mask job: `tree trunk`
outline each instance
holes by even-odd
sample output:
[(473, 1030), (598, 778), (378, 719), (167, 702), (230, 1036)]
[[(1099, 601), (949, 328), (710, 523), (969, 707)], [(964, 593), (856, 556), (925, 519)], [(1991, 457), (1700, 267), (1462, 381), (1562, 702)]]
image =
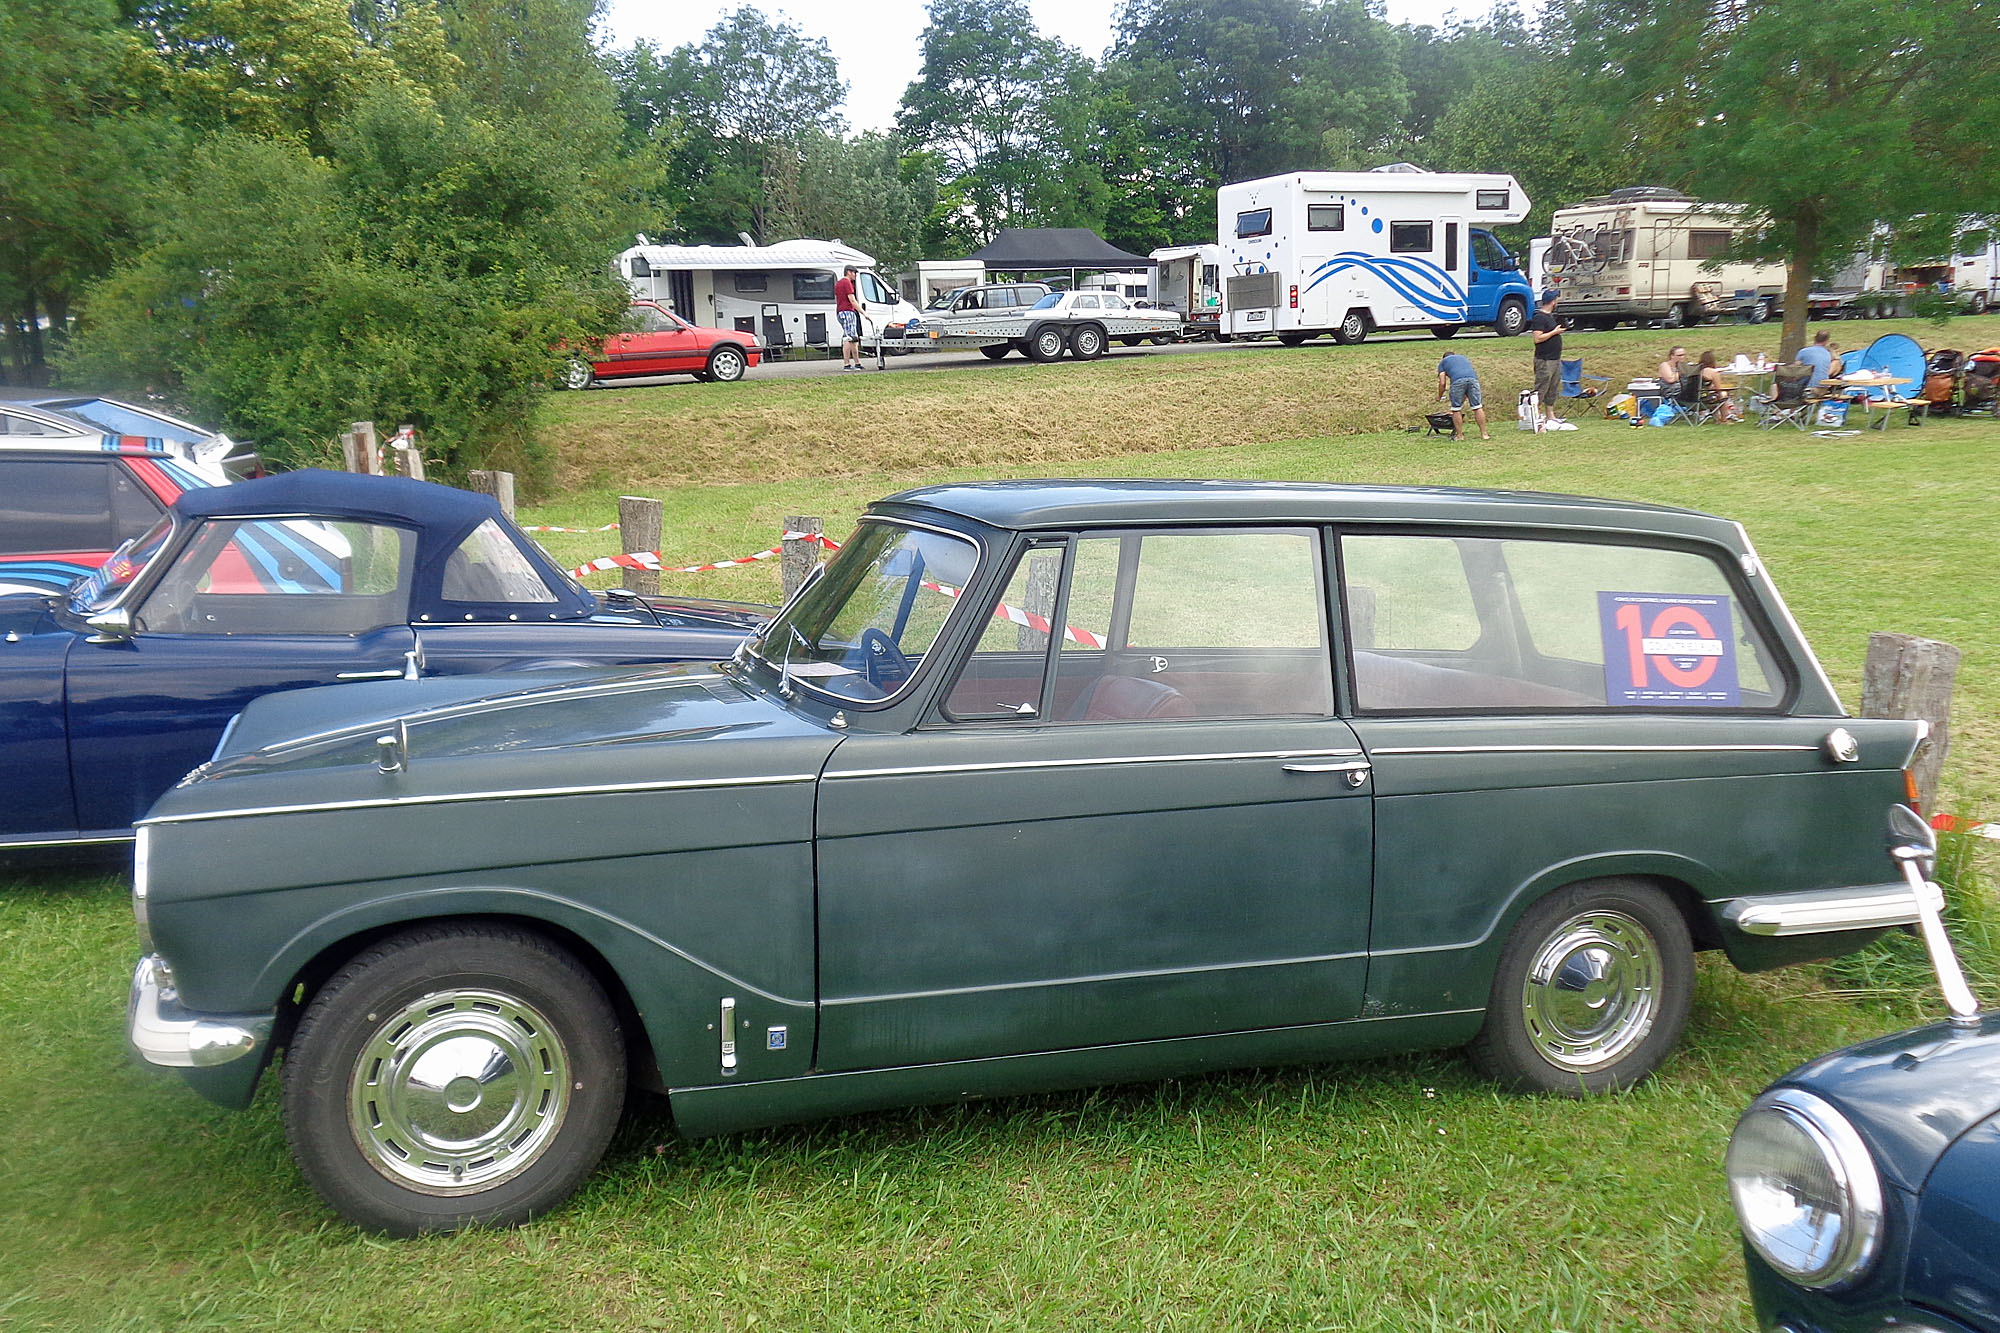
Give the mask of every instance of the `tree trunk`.
[(1818, 261), (1819, 238), (1817, 217), (1799, 218), (1795, 225), (1794, 249), (1788, 264), (1781, 336), (1781, 361), (1793, 361), (1807, 343), (1808, 306), (1813, 273)]

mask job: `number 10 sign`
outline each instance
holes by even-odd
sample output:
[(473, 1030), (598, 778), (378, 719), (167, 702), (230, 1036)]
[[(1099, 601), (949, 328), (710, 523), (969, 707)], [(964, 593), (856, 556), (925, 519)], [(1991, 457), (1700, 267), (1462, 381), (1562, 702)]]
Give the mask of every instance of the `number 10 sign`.
[(1687, 706), (1732, 707), (1740, 703), (1730, 600), (1727, 595), (1682, 595), (1599, 591), (1598, 597), (1605, 666), (1607, 703), (1614, 706)]

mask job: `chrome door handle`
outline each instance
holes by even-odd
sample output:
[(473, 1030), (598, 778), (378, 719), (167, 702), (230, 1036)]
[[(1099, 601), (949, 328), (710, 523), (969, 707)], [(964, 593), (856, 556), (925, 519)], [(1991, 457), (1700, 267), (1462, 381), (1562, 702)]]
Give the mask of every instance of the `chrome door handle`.
[(385, 670), (349, 672), (337, 673), (335, 679), (342, 681), (385, 679), (402, 679), (405, 671), (398, 669), (387, 669)]
[(1372, 770), (1372, 764), (1366, 760), (1345, 760), (1323, 763), (1289, 762), (1282, 765), (1282, 770), (1289, 773), (1342, 773), (1350, 787), (1358, 788), (1368, 780)]

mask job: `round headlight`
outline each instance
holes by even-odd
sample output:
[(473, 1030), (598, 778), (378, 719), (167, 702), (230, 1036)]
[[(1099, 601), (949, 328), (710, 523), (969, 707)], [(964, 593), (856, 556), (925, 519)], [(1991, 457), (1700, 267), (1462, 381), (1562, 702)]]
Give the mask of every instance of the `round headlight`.
[(1829, 1103), (1805, 1091), (1787, 1088), (1760, 1095), (1738, 1123), (1727, 1151), (1727, 1167), (1733, 1204), (1746, 1239), (1764, 1259), (1789, 1280), (1810, 1288), (1835, 1288), (1863, 1277), (1879, 1252), (1884, 1223), (1882, 1183), (1871, 1154), (1849, 1121)]

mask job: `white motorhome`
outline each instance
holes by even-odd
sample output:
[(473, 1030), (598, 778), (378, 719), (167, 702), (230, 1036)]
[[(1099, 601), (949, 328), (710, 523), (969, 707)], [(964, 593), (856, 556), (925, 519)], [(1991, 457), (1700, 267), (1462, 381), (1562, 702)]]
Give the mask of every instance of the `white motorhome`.
[(977, 261), (959, 260), (922, 260), (897, 277), (902, 298), (924, 309), (953, 290), (986, 283), (985, 265)]
[(1149, 271), (1132, 271), (1128, 272), (1106, 272), (1086, 274), (1077, 285), (1079, 289), (1115, 292), (1129, 301), (1149, 298), (1151, 275)]
[(1622, 189), (1555, 211), (1547, 270), (1562, 298), (1563, 316), (1583, 327), (1610, 328), (1619, 323), (1660, 321), (1672, 328), (1738, 313), (1757, 323), (1780, 311), (1787, 276), (1784, 263), (1754, 263), (1726, 259), (1733, 242), (1757, 223), (1743, 206), (1705, 202), (1660, 186)]
[(1213, 337), (1219, 328), (1222, 299), (1221, 280), (1223, 252), (1218, 244), (1157, 248), (1148, 256), (1157, 262), (1148, 296), (1159, 307), (1179, 312), (1192, 333)]
[(1428, 327), (1443, 338), (1470, 324), (1489, 324), (1505, 337), (1526, 328), (1533, 299), (1518, 262), (1485, 227), (1523, 221), (1532, 205), (1511, 175), (1430, 172), (1401, 166), (1368, 172), (1303, 172), (1225, 185), (1218, 192), (1218, 232), (1224, 257), (1222, 334), (1231, 337), (1273, 336), (1290, 346), (1328, 332), (1340, 343), (1359, 343), (1373, 328)]
[(837, 346), (841, 342), (833, 286), (850, 263), (858, 268), (856, 296), (862, 310), (862, 342), (871, 350), (879, 337), (895, 347), (918, 310), (872, 269), (873, 257), (836, 241), (802, 239), (769, 246), (677, 246), (640, 243), (618, 254), (615, 270), (639, 299), (657, 300), (693, 323), (751, 333), (766, 350)]

